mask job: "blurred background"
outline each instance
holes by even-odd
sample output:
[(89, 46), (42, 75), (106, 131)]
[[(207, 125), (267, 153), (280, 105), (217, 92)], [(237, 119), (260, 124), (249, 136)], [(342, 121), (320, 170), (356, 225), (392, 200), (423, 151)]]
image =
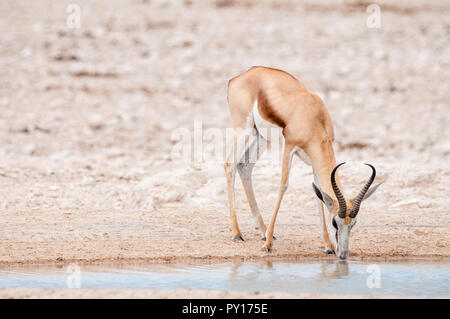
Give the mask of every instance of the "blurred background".
[[(321, 96), (330, 111), (336, 131), (336, 152), (338, 160), (369, 161), (378, 165), (381, 175), (399, 174), (392, 187), (412, 186), (415, 193), (423, 193), (423, 187), (429, 187), (449, 180), (450, 138), (449, 78), (450, 74), (450, 3), (445, 1), (377, 1), (381, 11), (379, 28), (369, 27), (367, 7), (373, 2), (360, 1), (196, 0), (26, 1), (2, 0), (0, 4), (0, 181), (1, 209), (9, 210), (54, 208), (78, 210), (112, 208), (149, 209), (163, 205), (208, 204), (226, 208), (225, 183), (220, 162), (208, 168), (173, 163), (169, 154), (175, 143), (170, 137), (173, 130), (182, 127), (192, 129), (194, 120), (203, 120), (203, 128), (231, 126), (226, 97), (227, 80), (255, 65), (270, 66), (288, 71)], [(278, 169), (271, 170), (256, 169), (256, 180), (277, 179)], [(70, 26), (71, 3), (80, 8), (79, 28)], [(348, 178), (356, 191), (366, 176), (355, 175)], [(300, 182), (309, 185), (310, 169), (302, 166), (299, 175), (309, 175)], [(299, 187), (292, 191), (293, 200), (307, 191)], [(277, 188), (277, 182), (259, 190), (270, 192)], [(313, 207), (312, 193), (307, 190), (308, 199)]]

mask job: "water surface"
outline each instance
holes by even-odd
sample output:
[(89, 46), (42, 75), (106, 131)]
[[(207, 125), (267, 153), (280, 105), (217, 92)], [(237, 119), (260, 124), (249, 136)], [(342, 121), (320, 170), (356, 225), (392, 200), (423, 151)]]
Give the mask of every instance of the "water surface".
[(423, 261), (395, 262), (375, 262), (324, 260), (316, 260), (308, 262), (278, 261), (261, 261), (251, 262), (238, 261), (208, 264), (192, 263), (163, 264), (147, 263), (122, 263), (54, 265), (37, 265), (0, 267), (0, 288), (62, 288), (79, 287), (83, 288), (140, 289), (174, 290), (178, 289), (244, 291), (333, 294), (435, 297), (450, 297), (450, 263), (446, 261), (435, 262)]

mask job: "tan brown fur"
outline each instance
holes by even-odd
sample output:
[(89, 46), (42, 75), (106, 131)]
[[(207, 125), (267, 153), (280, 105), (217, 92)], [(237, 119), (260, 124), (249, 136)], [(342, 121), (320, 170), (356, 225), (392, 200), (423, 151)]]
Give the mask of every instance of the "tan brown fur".
[(260, 90), (258, 94), (258, 110), (262, 117), (266, 119), (273, 124), (283, 128), (286, 126), (285, 122), (281, 119), (273, 105), (270, 105), (270, 102), (266, 96), (263, 90)]
[[(253, 107), (253, 103), (258, 99), (258, 109), (263, 119), (283, 129), (286, 149), (292, 149), (296, 146), (304, 150), (311, 160), (313, 168), (319, 180), (320, 186), (329, 196), (334, 196), (330, 181), (330, 174), (336, 163), (332, 143), (334, 139), (333, 125), (329, 114), (322, 100), (315, 94), (309, 91), (300, 81), (290, 74), (284, 71), (272, 68), (256, 66), (229, 81), (228, 90), (228, 98), (229, 108), (234, 127), (238, 130), (244, 128), (247, 122), (247, 118)], [(267, 238), (266, 247), (270, 250), (274, 224), (284, 191), (280, 193), (276, 208), (267, 231)], [(283, 157), (283, 166), (281, 187), (283, 188), (288, 176), (287, 162), (290, 155), (285, 153)], [(235, 214), (234, 208), (230, 208), (233, 232), (234, 236), (240, 235)], [(331, 214), (327, 211), (324, 215), (327, 225), (331, 222)], [(324, 235), (326, 243), (331, 247), (328, 232)], [(230, 185), (230, 173), (226, 166), (228, 184)], [(340, 186), (338, 175), (335, 179)], [(232, 207), (231, 198), (229, 197), (230, 207)]]

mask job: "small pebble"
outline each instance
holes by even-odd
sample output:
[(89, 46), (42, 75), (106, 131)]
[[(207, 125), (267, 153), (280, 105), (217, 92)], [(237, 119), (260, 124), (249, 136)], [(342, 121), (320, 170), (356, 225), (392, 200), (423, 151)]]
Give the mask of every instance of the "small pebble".
[(418, 207), (421, 208), (427, 208), (431, 206), (431, 203), (429, 201), (425, 200), (422, 200), (418, 202)]

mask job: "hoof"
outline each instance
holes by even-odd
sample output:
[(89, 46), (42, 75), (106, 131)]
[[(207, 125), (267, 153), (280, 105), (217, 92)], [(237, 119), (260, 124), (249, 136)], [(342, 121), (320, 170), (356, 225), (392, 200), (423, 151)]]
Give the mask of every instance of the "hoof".
[(326, 255), (327, 254), (335, 254), (335, 251), (328, 248), (325, 250)]
[[(265, 236), (261, 238), (263, 241), (266, 241), (266, 237)], [(273, 235), (273, 240), (277, 240), (278, 239), (274, 236)]]
[(267, 248), (264, 244), (262, 247), (263, 252), (264, 251), (270, 253), (272, 252), (272, 248)]
[(241, 236), (235, 236), (237, 237), (232, 237), (232, 241), (244, 241), (243, 237)]

